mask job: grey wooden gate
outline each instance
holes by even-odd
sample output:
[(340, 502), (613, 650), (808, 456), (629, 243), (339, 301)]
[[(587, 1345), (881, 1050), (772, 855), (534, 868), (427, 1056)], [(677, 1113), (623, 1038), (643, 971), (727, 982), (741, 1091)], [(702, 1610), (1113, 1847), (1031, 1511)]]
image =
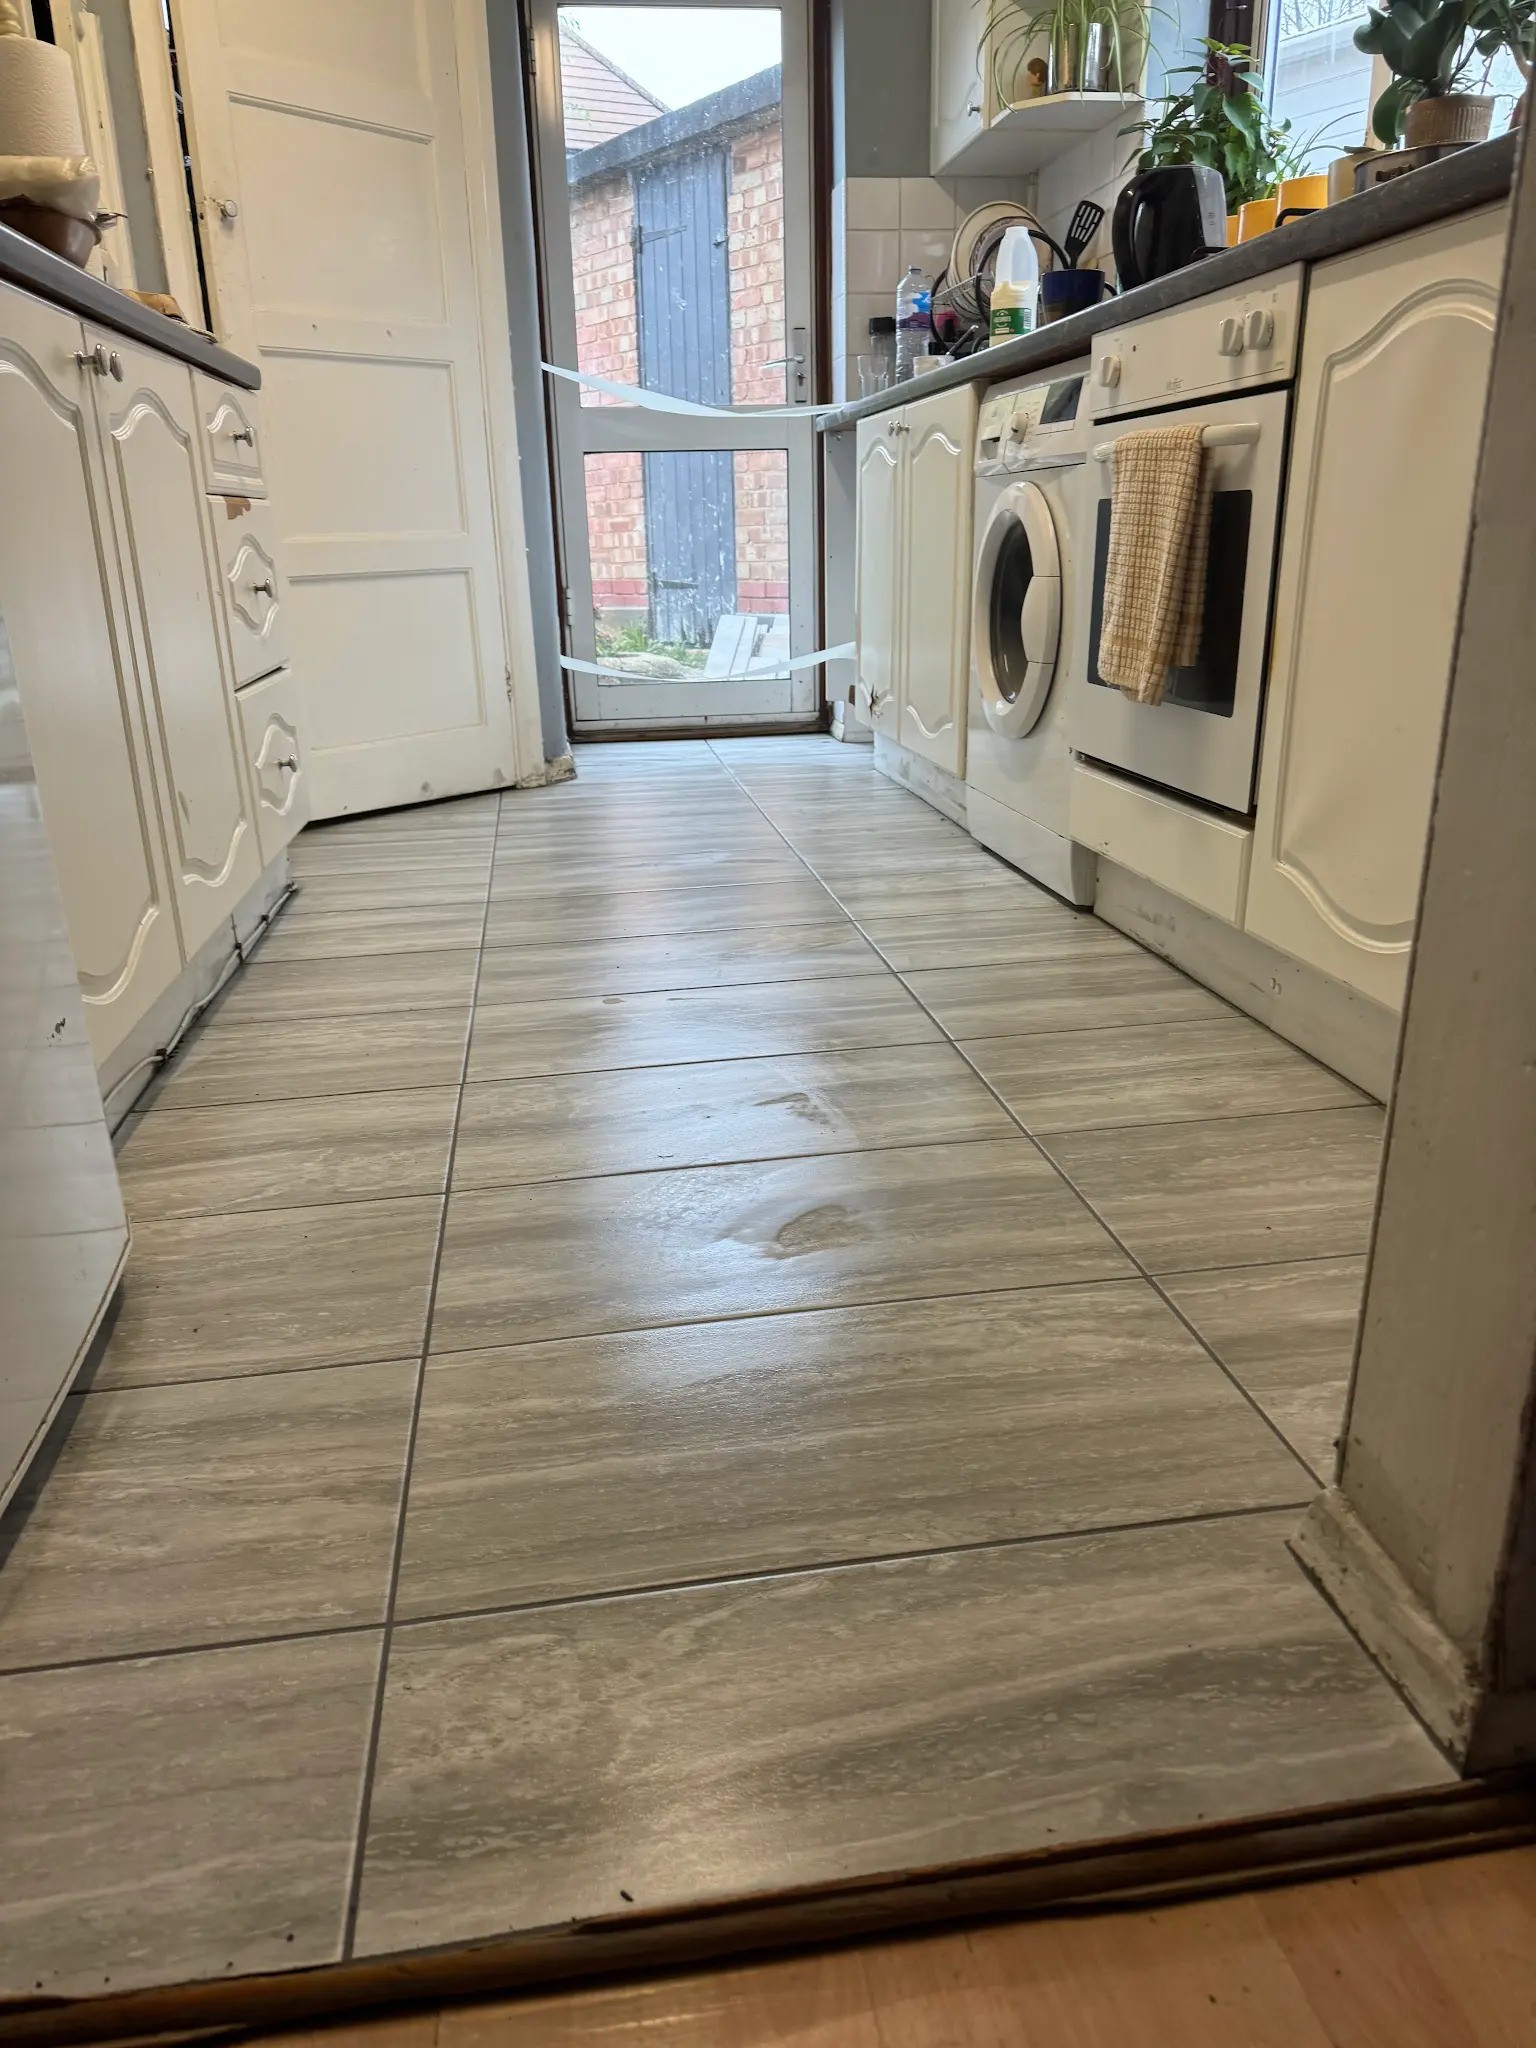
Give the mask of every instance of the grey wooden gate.
[[(714, 406), (731, 404), (726, 151), (715, 149), (661, 158), (634, 173), (635, 243), (640, 381), (642, 386)], [(733, 465), (730, 452), (650, 452), (642, 457), (652, 638), (707, 647), (719, 618), (737, 608)]]

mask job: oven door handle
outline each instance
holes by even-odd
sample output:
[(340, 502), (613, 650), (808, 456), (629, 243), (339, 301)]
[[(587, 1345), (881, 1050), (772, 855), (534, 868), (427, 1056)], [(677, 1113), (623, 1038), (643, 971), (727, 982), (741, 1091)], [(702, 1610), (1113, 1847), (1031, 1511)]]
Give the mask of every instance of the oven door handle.
[[(1258, 422), (1235, 422), (1228, 425), (1207, 426), (1202, 431), (1202, 446), (1207, 449), (1247, 446), (1255, 444), (1261, 439), (1261, 428)], [(1092, 451), (1095, 462), (1106, 463), (1112, 458), (1116, 442), (1110, 441), (1097, 444)]]

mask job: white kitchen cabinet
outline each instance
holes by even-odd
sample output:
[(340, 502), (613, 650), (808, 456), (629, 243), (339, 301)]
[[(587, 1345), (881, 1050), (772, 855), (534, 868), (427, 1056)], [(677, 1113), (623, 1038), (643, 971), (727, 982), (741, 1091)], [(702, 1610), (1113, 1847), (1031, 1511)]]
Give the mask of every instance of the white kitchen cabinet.
[(189, 959), (209, 938), (260, 876), (262, 866), (220, 614), (222, 596), (198, 445), (202, 429), (187, 366), (88, 327), (85, 344), (106, 346), (120, 363), (123, 377), (96, 381), (115, 521), (126, 544), (123, 551), (139, 677), (163, 804), (166, 844), (184, 951)]
[(1246, 922), (1249, 931), (1381, 1003), (1399, 1008), (1405, 990), (1449, 674), (1497, 307), (1507, 213), (1500, 207), (1450, 221), (1319, 265), (1311, 275), (1300, 358)]
[(288, 659), (284, 590), (277, 564), (271, 509), (265, 502), (235, 495), (214, 495), (209, 502), (228, 629), (234, 683), (237, 689), (270, 673)]
[(996, 0), (933, 0), (931, 78), (931, 170), (941, 175), (983, 134), (997, 109), (994, 83), (984, 47), (989, 23), (997, 12)]
[(903, 680), (897, 736), (901, 744), (957, 777), (964, 776), (967, 717), (975, 445), (977, 402), (974, 387), (964, 386), (905, 408), (904, 456), (906, 513), (903, 549)]
[(199, 372), (193, 374), (202, 434), (203, 459), (209, 490), (263, 497), (267, 495), (258, 411), (254, 394), (235, 389)]
[(968, 385), (874, 415), (858, 424), (857, 626), (859, 696), (875, 728), (958, 779), (964, 775), (967, 716), (974, 452), (977, 406), (975, 386)]
[(895, 736), (899, 661), (899, 592), (903, 467), (900, 411), (887, 411), (858, 422), (857, 430), (856, 591), (856, 687), (858, 703), (875, 730)]
[(237, 700), (247, 756), (252, 769), (262, 861), (273, 862), (310, 816), (309, 783), (301, 749), (299, 700), (293, 672), (285, 667), (240, 692)]
[(0, 291), (0, 532), (0, 595), (95, 1057), (102, 1062), (178, 975), (182, 962), (152, 767), (130, 639), (94, 405), (99, 386), (79, 319), (19, 292)]

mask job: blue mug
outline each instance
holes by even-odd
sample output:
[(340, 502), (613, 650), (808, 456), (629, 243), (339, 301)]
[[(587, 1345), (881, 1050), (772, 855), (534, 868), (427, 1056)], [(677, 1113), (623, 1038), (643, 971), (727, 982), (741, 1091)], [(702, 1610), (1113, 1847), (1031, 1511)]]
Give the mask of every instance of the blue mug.
[(1042, 273), (1039, 284), (1042, 325), (1098, 305), (1106, 291), (1107, 282), (1102, 269), (1051, 269)]

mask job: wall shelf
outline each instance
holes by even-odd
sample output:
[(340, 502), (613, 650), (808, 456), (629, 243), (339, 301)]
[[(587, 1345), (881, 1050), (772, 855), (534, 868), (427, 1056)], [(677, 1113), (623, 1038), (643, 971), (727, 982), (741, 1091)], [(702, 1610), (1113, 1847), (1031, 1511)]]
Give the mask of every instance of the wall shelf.
[(1000, 110), (988, 125), (963, 145), (944, 167), (949, 174), (997, 175), (1038, 169), (1092, 133), (1122, 126), (1138, 118), (1143, 103), (1140, 95), (1103, 92), (1066, 92), (1033, 99)]

